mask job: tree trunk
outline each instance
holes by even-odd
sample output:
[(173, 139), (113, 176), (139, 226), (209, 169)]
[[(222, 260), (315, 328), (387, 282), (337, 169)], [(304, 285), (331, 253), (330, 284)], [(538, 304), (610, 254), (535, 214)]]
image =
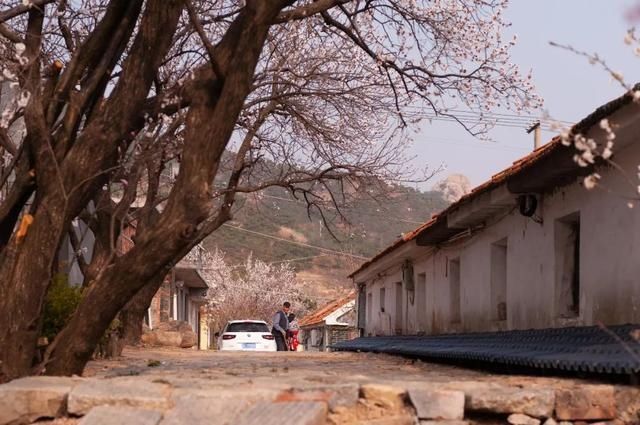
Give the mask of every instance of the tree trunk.
[(182, 225), (178, 222), (168, 223), (163, 220), (156, 229), (156, 233), (134, 247), (125, 255), (116, 259), (109, 271), (100, 277), (89, 287), (85, 289), (80, 305), (66, 326), (56, 337), (45, 357), (45, 372), (50, 375), (64, 375), (81, 374), (86, 362), (90, 360), (95, 348), (118, 313), (149, 283), (159, 284), (172, 266), (172, 261), (175, 256), (188, 251), (198, 241), (190, 241), (180, 238), (183, 228), (190, 226)]
[[(57, 336), (45, 356), (44, 366), (48, 375), (62, 375), (81, 374), (101, 337), (121, 309), (149, 282), (159, 276), (165, 276), (171, 269), (175, 260), (181, 258), (207, 234), (201, 230), (205, 221), (211, 219), (211, 183), (217, 172), (221, 157), (230, 139), (247, 95), (251, 91), (252, 78), (270, 26), (278, 12), (288, 2), (281, 0), (266, 2), (258, 1), (248, 2), (231, 25), (219, 45), (228, 54), (229, 64), (219, 64), (226, 74), (222, 80), (210, 79), (204, 81), (191, 105), (186, 120), (185, 149), (178, 178), (159, 220), (138, 238), (137, 245), (126, 254), (116, 259), (111, 268), (87, 288), (77, 310), (67, 325)], [(230, 217), (231, 200), (221, 208), (211, 226), (204, 226), (209, 231), (214, 230)]]
[[(2, 372), (8, 379), (26, 375), (31, 372), (38, 334), (38, 325), (46, 292), (50, 282), (52, 264), (63, 236), (66, 232), (72, 218), (76, 217), (100, 186), (98, 178), (113, 162), (120, 141), (135, 128), (151, 84), (164, 57), (170, 46), (183, 6), (180, 0), (150, 0), (147, 4), (136, 38), (124, 63), (121, 77), (102, 109), (104, 113), (89, 122), (60, 167), (47, 167), (45, 163), (36, 164), (39, 203), (30, 228), (23, 237), (14, 235), (6, 248), (7, 252), (0, 267), (0, 339)], [(40, 119), (42, 112), (36, 110), (39, 102), (33, 101), (28, 104), (25, 115), (28, 133), (40, 145), (34, 147), (43, 161), (50, 156), (50, 135)], [(109, 308), (107, 314), (96, 314), (102, 320), (108, 319), (97, 338), (87, 342), (90, 355), (117, 312), (112, 313)], [(94, 311), (85, 313), (93, 316), (103, 303), (91, 304)], [(135, 9), (129, 18), (137, 19), (138, 13)], [(127, 270), (121, 270), (121, 276), (127, 276)], [(124, 306), (118, 303), (118, 310)], [(112, 279), (120, 279), (116, 274)]]
[(164, 277), (153, 279), (142, 288), (131, 300), (120, 313), (120, 316), (123, 328), (123, 337), (125, 345), (136, 345), (140, 344), (142, 333), (144, 318), (153, 298), (158, 291), (164, 281)]
[(22, 238), (14, 236), (9, 243), (3, 263), (0, 267), (0, 337), (2, 373), (9, 379), (29, 374), (35, 354), (43, 303), (50, 280), (50, 273), (61, 238), (60, 229), (64, 228), (63, 212), (51, 202), (43, 203), (47, 218), (44, 212), (35, 215), (33, 223), (28, 227), (27, 234)]

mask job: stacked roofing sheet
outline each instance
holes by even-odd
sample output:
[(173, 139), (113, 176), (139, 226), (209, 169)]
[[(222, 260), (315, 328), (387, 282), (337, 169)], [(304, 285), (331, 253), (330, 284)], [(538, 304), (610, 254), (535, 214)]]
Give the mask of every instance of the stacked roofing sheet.
[(333, 346), (334, 350), (371, 352), (403, 355), (438, 360), (485, 362), (489, 364), (538, 368), (563, 371), (574, 371), (615, 374), (640, 374), (640, 325), (628, 325), (605, 327), (596, 326), (481, 333), (457, 334), (434, 336), (393, 336), (360, 338), (339, 343)]

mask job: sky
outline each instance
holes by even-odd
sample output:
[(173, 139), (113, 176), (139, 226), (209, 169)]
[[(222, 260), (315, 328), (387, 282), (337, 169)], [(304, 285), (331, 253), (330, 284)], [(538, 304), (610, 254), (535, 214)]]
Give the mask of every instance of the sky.
[[(518, 35), (518, 42), (512, 51), (512, 61), (520, 66), (522, 71), (532, 70), (538, 94), (544, 98), (544, 108), (554, 119), (572, 122), (580, 121), (601, 105), (623, 94), (624, 90), (602, 69), (589, 64), (585, 58), (549, 45), (549, 41), (571, 45), (577, 49), (599, 54), (613, 70), (623, 74), (628, 82), (634, 83), (640, 81), (640, 58), (623, 42), (627, 29), (631, 26), (624, 15), (636, 0), (512, 0), (505, 14), (512, 25), (505, 35)], [(527, 134), (524, 129), (497, 127), (488, 134), (493, 141), (485, 141), (474, 138), (453, 122), (424, 123), (410, 151), (414, 158), (414, 166), (435, 168), (444, 163), (446, 169), (419, 187), (426, 189), (451, 174), (465, 174), (473, 186), (479, 185), (533, 149), (533, 134)], [(542, 131), (542, 142), (546, 143), (555, 135), (551, 132)], [(531, 116), (542, 116), (543, 110), (531, 112)]]

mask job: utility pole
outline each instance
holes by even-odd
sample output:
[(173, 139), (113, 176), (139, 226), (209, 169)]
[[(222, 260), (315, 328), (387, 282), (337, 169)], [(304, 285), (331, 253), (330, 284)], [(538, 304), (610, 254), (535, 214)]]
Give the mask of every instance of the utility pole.
[(527, 128), (527, 133), (530, 134), (533, 130), (534, 134), (534, 150), (539, 148), (541, 145), (541, 134), (540, 121), (536, 121), (528, 130)]

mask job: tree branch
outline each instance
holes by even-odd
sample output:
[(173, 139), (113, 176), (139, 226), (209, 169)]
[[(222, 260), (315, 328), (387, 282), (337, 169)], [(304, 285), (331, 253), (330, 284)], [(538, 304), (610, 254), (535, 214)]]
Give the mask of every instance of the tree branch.
[(291, 21), (305, 19), (312, 15), (319, 14), (339, 5), (347, 3), (353, 0), (317, 0), (304, 6), (282, 12), (275, 18), (275, 23), (285, 23)]
[(29, 5), (21, 4), (10, 9), (0, 12), (0, 23), (4, 23), (6, 21), (23, 14), (29, 12), (32, 8), (36, 8), (41, 9), (46, 5), (57, 0), (31, 0)]
[(223, 75), (217, 62), (215, 49), (208, 38), (200, 20), (190, 0), (184, 0), (191, 21), (196, 31), (204, 45), (208, 55), (210, 63), (216, 78), (220, 79)]
[(22, 39), (19, 34), (8, 27), (4, 24), (0, 24), (0, 35), (4, 37), (10, 41), (14, 43), (21, 43)]

